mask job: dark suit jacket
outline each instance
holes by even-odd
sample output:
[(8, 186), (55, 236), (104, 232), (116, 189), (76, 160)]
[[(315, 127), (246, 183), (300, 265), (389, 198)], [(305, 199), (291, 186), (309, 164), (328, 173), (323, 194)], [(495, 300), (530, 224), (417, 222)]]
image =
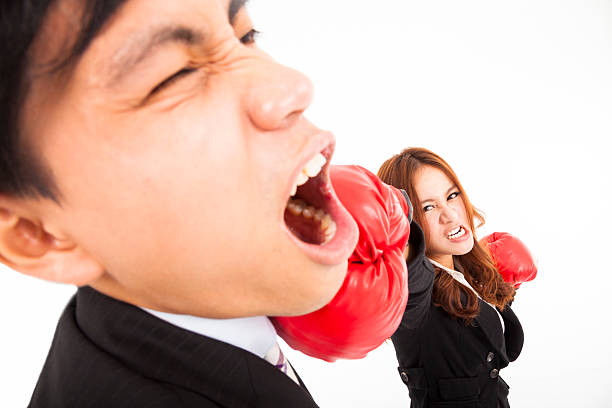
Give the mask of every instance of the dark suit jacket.
[(80, 408), (195, 407), (318, 407), (304, 386), (300, 387), (286, 375), (264, 360), (249, 352), (225, 343), (178, 328), (151, 315), (136, 307), (106, 296), (87, 286), (79, 289), (61, 316), (49, 354), (30, 402), (30, 407), (61, 408), (76, 407)]
[(499, 375), (499, 370), (518, 357), (523, 345), (523, 332), (519, 321), (509, 306), (500, 312), (505, 324), (505, 333), (495, 309), (480, 300), (480, 313), (472, 325), (466, 326), (464, 320), (451, 318), (441, 307), (434, 306), (431, 301), (434, 273), (433, 265), (425, 258), (425, 240), (421, 229), (414, 221), (411, 226), (410, 242), (411, 250), (417, 252), (408, 265), (409, 277), (409, 300), (400, 326), (392, 338), (399, 364), (400, 377), (408, 388), (411, 400), (411, 407), (450, 407), (459, 408), (478, 407), (487, 408), (508, 407), (508, 386)]

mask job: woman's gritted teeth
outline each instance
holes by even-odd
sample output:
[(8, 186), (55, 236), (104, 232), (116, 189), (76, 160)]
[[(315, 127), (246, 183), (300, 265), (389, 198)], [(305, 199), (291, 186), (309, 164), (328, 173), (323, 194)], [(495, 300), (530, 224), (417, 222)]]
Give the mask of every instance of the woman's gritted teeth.
[(457, 226), (457, 227), (450, 231), (447, 235), (447, 236), (450, 240), (454, 240), (463, 237), (466, 233), (466, 231), (463, 226)]
[(322, 194), (321, 188), (329, 181), (326, 173), (328, 160), (323, 151), (315, 154), (304, 166), (298, 174), (284, 212), (284, 219), (289, 231), (302, 241), (309, 244), (323, 245), (329, 242), (335, 235), (337, 226), (331, 215), (327, 211), (326, 197)]

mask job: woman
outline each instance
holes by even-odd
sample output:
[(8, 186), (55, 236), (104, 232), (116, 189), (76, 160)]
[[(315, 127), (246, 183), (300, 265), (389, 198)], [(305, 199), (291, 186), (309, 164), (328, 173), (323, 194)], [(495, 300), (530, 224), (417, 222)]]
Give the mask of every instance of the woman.
[(387, 160), (377, 174), (383, 181), (407, 192), (414, 206), (414, 220), (407, 252), (409, 279), (409, 300), (400, 326), (392, 337), (398, 360), (400, 376), (408, 387), (413, 407), (508, 407), (508, 386), (499, 375), (499, 370), (518, 357), (523, 346), (523, 330), (510, 306), (516, 294), (512, 282), (505, 282), (488, 252), (474, 237), (474, 219), (484, 224), (483, 216), (473, 207), (455, 173), (442, 158), (430, 151), (420, 148), (410, 148)]

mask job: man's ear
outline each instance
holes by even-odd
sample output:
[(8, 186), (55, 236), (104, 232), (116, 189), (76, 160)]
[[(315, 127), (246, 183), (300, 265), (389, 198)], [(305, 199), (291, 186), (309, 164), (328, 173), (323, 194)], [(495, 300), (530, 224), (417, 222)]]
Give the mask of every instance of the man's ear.
[(29, 216), (20, 215), (15, 211), (5, 206), (0, 201), (0, 261), (10, 268), (19, 272), (42, 279), (56, 282), (72, 284), (79, 286), (85, 285), (101, 277), (104, 273), (104, 269), (101, 264), (94, 259), (68, 238), (62, 237), (57, 232), (51, 232), (41, 221)]

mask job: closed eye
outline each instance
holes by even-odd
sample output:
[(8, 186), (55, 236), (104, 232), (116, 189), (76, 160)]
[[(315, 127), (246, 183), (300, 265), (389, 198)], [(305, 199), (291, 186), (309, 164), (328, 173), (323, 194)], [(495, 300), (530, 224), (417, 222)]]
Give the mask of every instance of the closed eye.
[(240, 42), (245, 45), (249, 45), (254, 44), (256, 40), (259, 36), (260, 32), (255, 29), (251, 29), (249, 32), (240, 38)]
[(175, 82), (180, 79), (198, 70), (195, 68), (183, 68), (164, 80), (152, 89), (150, 93), (149, 92), (149, 97), (167, 87)]

